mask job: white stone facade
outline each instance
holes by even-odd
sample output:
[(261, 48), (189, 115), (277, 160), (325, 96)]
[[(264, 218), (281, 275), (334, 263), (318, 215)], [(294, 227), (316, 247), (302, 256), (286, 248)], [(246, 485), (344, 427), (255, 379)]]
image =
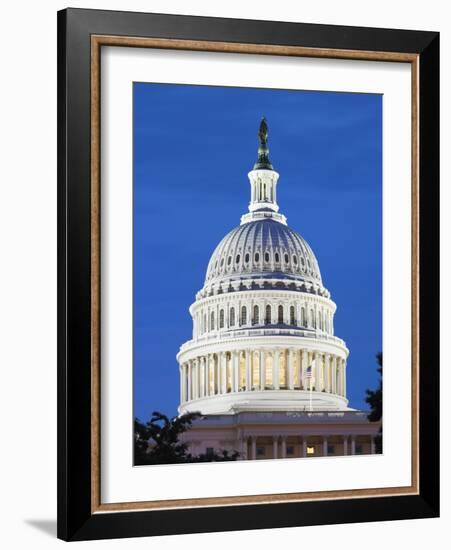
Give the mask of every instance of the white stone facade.
[(251, 188), (251, 199), (248, 213), (242, 216), (240, 225), (227, 234), (217, 247), (209, 262), (204, 285), (190, 308), (193, 324), (192, 340), (183, 344), (177, 356), (180, 369), (180, 413), (197, 411), (203, 414), (236, 414), (242, 411), (284, 411), (347, 410), (346, 385), (346, 362), (349, 353), (344, 341), (334, 335), (334, 317), (336, 306), (323, 284), (317, 260), (308, 243), (297, 233), (288, 227), (285, 216), (280, 214), (276, 199), (276, 191), (279, 175), (269, 162), (266, 142), (263, 136), (255, 169), (248, 174)]
[(316, 411), (314, 412), (241, 412), (234, 415), (208, 415), (195, 422), (193, 428), (182, 435), (181, 440), (187, 443), (189, 452), (194, 456), (207, 454), (211, 451), (225, 450), (239, 453), (239, 459), (244, 460), (282, 458), (296, 458), (374, 454), (376, 450), (376, 442), (380, 427), (380, 422), (369, 423), (365, 412), (357, 411)]

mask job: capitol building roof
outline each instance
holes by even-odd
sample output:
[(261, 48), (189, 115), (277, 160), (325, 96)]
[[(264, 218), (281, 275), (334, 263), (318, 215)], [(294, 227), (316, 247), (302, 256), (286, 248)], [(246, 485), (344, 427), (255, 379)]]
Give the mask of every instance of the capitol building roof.
[(248, 175), (251, 187), (251, 199), (248, 212), (241, 217), (241, 224), (229, 232), (216, 247), (209, 261), (203, 289), (198, 293), (198, 298), (225, 292), (248, 289), (264, 284), (266, 288), (288, 288), (329, 297), (329, 293), (323, 286), (318, 262), (310, 246), (302, 236), (287, 225), (286, 217), (280, 213), (276, 198), (276, 191), (279, 175), (274, 169), (270, 161), (267, 140), (268, 129), (264, 118), (260, 130), (260, 143), (257, 161)]
[(304, 238), (292, 229), (271, 217), (244, 223), (230, 231), (217, 246), (209, 262), (206, 277), (205, 284), (222, 283), (228, 280), (266, 278), (307, 281), (313, 283), (321, 284), (321, 276), (318, 263), (312, 250)]

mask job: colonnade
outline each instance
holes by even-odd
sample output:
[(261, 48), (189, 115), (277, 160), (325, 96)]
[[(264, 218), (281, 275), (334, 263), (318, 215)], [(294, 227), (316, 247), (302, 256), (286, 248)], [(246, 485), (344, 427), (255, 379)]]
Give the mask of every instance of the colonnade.
[[(358, 444), (362, 445), (362, 438), (368, 447), (369, 455), (370, 454), (375, 454), (376, 450), (374, 434), (360, 436), (347, 434), (340, 436), (333, 434), (320, 436), (301, 436), (293, 438), (293, 436), (281, 435), (270, 436), (271, 441), (271, 453), (261, 458), (287, 458), (290, 456), (296, 457), (321, 456), (329, 456), (329, 447), (331, 440), (336, 446), (337, 442), (341, 445), (341, 450), (330, 453), (339, 456), (347, 455), (368, 454), (368, 453), (358, 452)], [(268, 440), (268, 436), (249, 435), (240, 440), (240, 453), (243, 459), (253, 460), (258, 458), (257, 450), (263, 439), (265, 444)], [(293, 452), (287, 453), (290, 448)], [(295, 453), (293, 447), (297, 447)]]
[(193, 327), (194, 337), (213, 331), (225, 329), (234, 329), (259, 326), (270, 326), (285, 325), (309, 329), (318, 329), (329, 334), (333, 335), (333, 312), (331, 308), (323, 304), (304, 302), (297, 297), (288, 303), (283, 303), (276, 300), (270, 301), (266, 300), (240, 300), (225, 305), (220, 303), (206, 305), (198, 310), (193, 316)]
[(180, 364), (180, 402), (183, 403), (197, 399), (234, 392), (246, 391), (279, 390), (284, 389), (322, 391), (346, 397), (346, 360), (336, 355), (323, 352), (292, 348), (267, 348), (263, 349), (249, 349), (212, 353), (196, 357)]

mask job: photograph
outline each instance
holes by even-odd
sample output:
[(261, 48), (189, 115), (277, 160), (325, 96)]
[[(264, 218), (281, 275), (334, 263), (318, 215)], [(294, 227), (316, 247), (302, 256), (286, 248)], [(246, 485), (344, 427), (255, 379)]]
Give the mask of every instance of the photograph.
[(339, 22), (243, 18), (216, 16), (69, 8), (58, 11), (58, 317), (58, 511), (57, 534), (63, 541), (275, 529), (438, 517), (439, 513), (439, 141), (439, 34), (401, 12), (407, 28), (385, 27), (381, 21)]
[(133, 82), (133, 415), (130, 432), (134, 466), (248, 460), (299, 459), (329, 459), (339, 456), (383, 454), (382, 407), (382, 272), (383, 94)]

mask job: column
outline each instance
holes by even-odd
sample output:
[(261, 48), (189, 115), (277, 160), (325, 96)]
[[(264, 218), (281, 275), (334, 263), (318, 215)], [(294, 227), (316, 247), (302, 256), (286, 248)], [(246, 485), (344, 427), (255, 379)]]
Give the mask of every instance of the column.
[(260, 353), (259, 368), (260, 366), (260, 389), (263, 390), (265, 389), (265, 372), (266, 354), (264, 350), (261, 350)]
[(221, 382), (220, 386), (219, 393), (227, 393), (227, 380), (226, 375), (227, 359), (226, 352), (221, 352), (220, 357), (221, 355), (220, 378)]
[(241, 434), (240, 437), (241, 438), (240, 441), (241, 455), (243, 460), (247, 460), (248, 458), (248, 439)]
[(307, 440), (304, 436), (302, 439), (302, 457), (306, 457), (307, 455)]
[(334, 354), (332, 364), (332, 393), (336, 394), (337, 392), (336, 380), (337, 366), (337, 358)]
[(286, 436), (282, 436), (281, 439), (281, 458), (285, 458), (287, 457), (286, 450), (287, 437)]
[(201, 359), (200, 357), (196, 359), (197, 371), (197, 396), (198, 398), (202, 397), (202, 376), (201, 363)]
[(315, 391), (319, 391), (320, 379), (320, 372), (319, 355), (317, 351), (313, 352), (313, 356), (315, 364), (314, 381), (314, 385)]
[(215, 358), (213, 355), (213, 360), (214, 382), (214, 393), (216, 394), (220, 394), (221, 392), (220, 383), (221, 379), (220, 375), (221, 359), (221, 354), (217, 353)]
[(346, 435), (344, 436), (343, 437), (343, 455), (348, 455), (348, 436)]
[(205, 397), (208, 397), (210, 394), (210, 371), (208, 367), (208, 364), (207, 357), (204, 356), (203, 359), (204, 363), (205, 383)]
[[(208, 374), (209, 384), (209, 395), (214, 395), (215, 391), (215, 371), (214, 373), (215, 366), (214, 355), (212, 354), (208, 354), (207, 357)], [(210, 379), (211, 376), (211, 381)]]
[(280, 350), (276, 348), (273, 352), (273, 385), (276, 390), (280, 389), (280, 383), (279, 366)]
[(251, 436), (251, 459), (255, 460), (256, 458), (256, 438), (255, 436)]
[(246, 370), (246, 391), (250, 391), (252, 386), (252, 382), (251, 361), (251, 354), (250, 350), (246, 350), (245, 352)]
[(191, 361), (188, 361), (187, 366), (187, 401), (190, 401), (192, 398), (192, 394), (191, 371)]
[(297, 359), (298, 359), (297, 363), (298, 379), (298, 389), (300, 389), (302, 382), (302, 351), (300, 350), (296, 350)]
[(304, 390), (306, 390), (307, 389), (306, 384), (305, 373), (307, 366), (307, 351), (302, 349), (301, 354), (301, 384)]
[(289, 389), (292, 390), (294, 389), (294, 385), (293, 366), (293, 350), (291, 347), (288, 351), (288, 377), (287, 384)]
[(273, 436), (273, 458), (278, 458), (278, 436)]
[(202, 398), (205, 386), (204, 381), (205, 383), (205, 376), (204, 371), (203, 358), (199, 356), (198, 360), (199, 380), (199, 398)]
[(205, 375), (203, 357), (199, 357), (198, 359), (199, 369), (199, 378), (200, 376), (199, 385), (199, 396), (201, 399), (204, 395), (205, 387)]
[(323, 456), (327, 456), (328, 454), (328, 439), (325, 435), (323, 438)]
[(344, 370), (344, 360), (342, 359), (340, 359), (340, 395), (343, 396), (344, 394), (344, 378), (343, 374)]
[(199, 397), (199, 370), (198, 359), (196, 358), (193, 362), (193, 374), (194, 376), (193, 381), (193, 398), (196, 399)]
[(317, 361), (318, 379), (318, 383), (316, 389), (318, 391), (322, 391), (322, 390), (324, 386), (324, 373), (323, 369), (324, 365), (324, 357), (322, 353), (317, 353)]
[(330, 384), (330, 355), (326, 353), (325, 358), (325, 386), (326, 392), (330, 392), (331, 391)]
[(346, 397), (346, 361), (347, 360), (343, 359), (343, 397)]
[(239, 386), (239, 371), (238, 352), (233, 350), (232, 355), (232, 391), (237, 392), (238, 392)]
[(181, 403), (185, 402), (185, 366), (183, 363), (180, 368), (180, 401)]
[(356, 436), (354, 435), (352, 435), (351, 440), (351, 455), (355, 455), (356, 447)]
[(370, 452), (371, 454), (375, 454), (376, 450), (375, 445), (375, 439), (373, 435), (371, 435), (370, 438)]
[(209, 393), (209, 371), (208, 366), (207, 357), (203, 356), (204, 370), (204, 396), (208, 397)]

